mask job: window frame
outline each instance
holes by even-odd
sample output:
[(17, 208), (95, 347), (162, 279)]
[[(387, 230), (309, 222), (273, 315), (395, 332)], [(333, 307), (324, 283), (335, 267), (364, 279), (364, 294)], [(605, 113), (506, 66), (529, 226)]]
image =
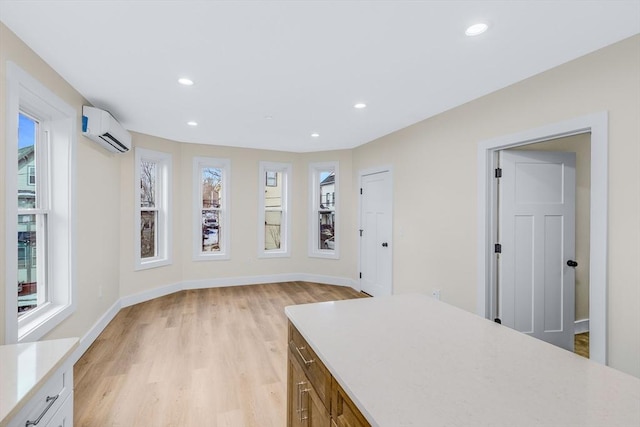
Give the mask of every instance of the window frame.
[[(138, 271), (165, 266), (172, 265), (172, 154), (140, 147), (135, 147), (134, 182), (134, 235), (134, 270)], [(141, 164), (143, 160), (154, 162), (156, 166), (156, 191), (155, 196), (156, 200), (154, 209), (145, 208), (141, 207), (141, 192), (140, 188), (141, 172)], [(143, 211), (157, 211), (156, 221), (155, 245), (156, 256), (148, 258), (142, 258), (141, 249), (141, 223), (140, 218)]]
[[(40, 339), (76, 311), (77, 280), (76, 227), (77, 202), (76, 197), (76, 169), (77, 109), (71, 106), (14, 63), (9, 60), (6, 65), (6, 132), (5, 205), (6, 209), (5, 334), (5, 343), (31, 342)], [(47, 237), (41, 240), (46, 243), (37, 247), (37, 260), (42, 262), (43, 267), (38, 269), (38, 276), (46, 275), (45, 292), (38, 292), (38, 306), (18, 318), (18, 215), (28, 209), (19, 209), (17, 197), (8, 196), (18, 193), (17, 161), (18, 145), (18, 116), (20, 112), (38, 121), (40, 130), (40, 145), (47, 151), (44, 162), (36, 173), (36, 188), (40, 184), (39, 197), (43, 199), (46, 209), (30, 209), (28, 214), (37, 214), (36, 219), (47, 211), (52, 213), (50, 220), (55, 220), (55, 226), (43, 228)]]
[[(259, 164), (258, 187), (258, 258), (278, 258), (291, 256), (291, 211), (292, 177), (292, 164), (288, 163), (270, 162), (262, 161)], [(267, 171), (274, 171), (282, 174), (281, 182), (278, 184), (282, 186), (282, 211), (281, 232), (280, 249), (265, 250), (265, 222), (266, 215), (265, 200), (265, 195), (267, 187), (274, 188), (268, 184), (266, 178)]]
[[(339, 259), (340, 255), (340, 230), (339, 225), (340, 221), (339, 206), (340, 193), (339, 182), (339, 161), (309, 163), (309, 204), (308, 209), (309, 213), (308, 222), (308, 256), (315, 258)], [(320, 173), (329, 170), (334, 170), (334, 190), (331, 195), (333, 204), (334, 222), (334, 249), (323, 249), (319, 248), (319, 236), (320, 232), (319, 228), (320, 200), (322, 196), (320, 192)], [(327, 200), (330, 193), (327, 193)]]
[[(192, 233), (193, 247), (193, 261), (227, 260), (230, 259), (231, 235), (230, 230), (231, 224), (230, 215), (231, 211), (230, 194), (231, 161), (229, 159), (205, 157), (194, 157), (193, 162), (193, 229)], [(218, 226), (224, 231), (219, 240), (220, 251), (214, 253), (202, 252), (202, 210), (204, 209), (202, 205), (202, 178), (201, 171), (205, 168), (214, 168), (222, 170), (222, 178), (221, 205), (218, 209), (220, 219)]]

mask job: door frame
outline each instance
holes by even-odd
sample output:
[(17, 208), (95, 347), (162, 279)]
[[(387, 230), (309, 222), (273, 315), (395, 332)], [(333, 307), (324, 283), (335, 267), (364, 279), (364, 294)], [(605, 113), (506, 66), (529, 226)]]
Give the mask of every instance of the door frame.
[(478, 267), (477, 286), (477, 314), (488, 319), (492, 314), (492, 302), (495, 298), (493, 287), (495, 275), (495, 264), (493, 248), (497, 227), (496, 181), (494, 177), (498, 151), (519, 146), (585, 133), (591, 133), (591, 145), (590, 240), (589, 299), (590, 359), (607, 365), (607, 269), (608, 235), (607, 225), (608, 217), (608, 113), (605, 111), (579, 117), (479, 142), (477, 156), (478, 231), (477, 262)]
[[(394, 287), (393, 278), (393, 264), (394, 244), (393, 231), (394, 227), (393, 218), (394, 203), (393, 176), (393, 167), (390, 165), (384, 165), (365, 169), (363, 169), (358, 171), (358, 186), (356, 190), (356, 193), (358, 197), (358, 209), (357, 213), (358, 217), (358, 229), (356, 230), (358, 242), (358, 272), (362, 272), (361, 265), (362, 239), (361, 241), (358, 231), (362, 228), (362, 198), (360, 197), (359, 190), (362, 186), (362, 181), (364, 176), (370, 175), (378, 173), (388, 172), (390, 181), (391, 191), (390, 199), (391, 201), (390, 211), (391, 233), (391, 270), (391, 294), (393, 294)], [(357, 277), (358, 290), (362, 292), (361, 279)]]

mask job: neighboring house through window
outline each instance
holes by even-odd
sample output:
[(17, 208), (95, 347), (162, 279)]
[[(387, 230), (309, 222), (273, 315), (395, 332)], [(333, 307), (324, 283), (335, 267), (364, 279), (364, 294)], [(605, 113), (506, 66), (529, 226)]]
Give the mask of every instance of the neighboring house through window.
[(7, 128), (5, 181), (6, 191), (6, 210), (9, 216), (6, 222), (7, 252), (5, 283), (7, 287), (5, 341), (9, 343), (38, 340), (75, 311), (76, 274), (75, 241), (75, 143), (77, 111), (10, 61), (7, 65)]
[(336, 194), (339, 194), (338, 183), (338, 162), (328, 162), (326, 163), (313, 163), (309, 165), (310, 200), (309, 213), (309, 256), (327, 258), (338, 258), (338, 237), (337, 228), (338, 215)]
[(259, 197), (259, 257), (285, 257), (290, 256), (290, 196), (289, 182), (292, 168), (290, 164), (282, 163), (260, 162), (259, 183), (260, 192)]
[(226, 159), (196, 157), (193, 162), (194, 214), (194, 260), (204, 260), (229, 259), (230, 225), (230, 213), (229, 193), (230, 161)]
[(171, 228), (170, 223), (172, 156), (167, 153), (135, 147), (136, 216), (135, 221), (137, 230), (136, 235), (136, 250), (135, 269), (138, 270), (157, 267), (171, 264)]

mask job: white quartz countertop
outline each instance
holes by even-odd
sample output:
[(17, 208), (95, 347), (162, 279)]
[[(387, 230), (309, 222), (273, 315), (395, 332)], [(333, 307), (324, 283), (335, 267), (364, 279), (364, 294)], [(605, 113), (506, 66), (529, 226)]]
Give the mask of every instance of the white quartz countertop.
[(640, 379), (630, 376), (424, 295), (413, 294), (291, 306), (285, 309), (286, 314), (373, 427), (446, 426), (532, 426), (577, 427), (640, 426)]
[(62, 339), (0, 346), (0, 426), (6, 425), (22, 408), (37, 391), (64, 362), (78, 344), (78, 338)]

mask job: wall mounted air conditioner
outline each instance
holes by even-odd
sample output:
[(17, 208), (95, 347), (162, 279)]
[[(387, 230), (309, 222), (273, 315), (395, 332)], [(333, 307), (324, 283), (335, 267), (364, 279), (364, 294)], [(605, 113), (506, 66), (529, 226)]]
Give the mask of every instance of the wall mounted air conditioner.
[(99, 144), (109, 151), (119, 153), (128, 152), (131, 148), (131, 136), (129, 132), (121, 126), (109, 112), (93, 107), (83, 105), (82, 130), (83, 134)]

